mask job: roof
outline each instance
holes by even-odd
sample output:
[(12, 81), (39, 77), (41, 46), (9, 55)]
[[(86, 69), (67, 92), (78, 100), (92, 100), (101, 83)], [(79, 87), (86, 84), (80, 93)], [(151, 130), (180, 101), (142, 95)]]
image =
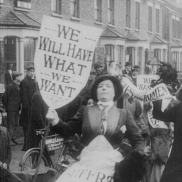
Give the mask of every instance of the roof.
[(121, 33), (115, 29), (111, 27), (106, 27), (104, 31), (101, 36), (102, 37), (115, 38), (119, 38), (126, 39), (126, 36)]
[(170, 44), (172, 48), (181, 48), (182, 46), (180, 42), (173, 40), (172, 40), (171, 44)]
[(151, 42), (153, 44), (167, 44), (170, 43), (166, 41), (160, 37), (156, 35), (155, 34)]
[(130, 31), (128, 31), (127, 33), (126, 31), (126, 36), (128, 41), (144, 41), (144, 39), (141, 39), (139, 38), (135, 35), (133, 35), (135, 34)]
[(10, 11), (7, 15), (3, 16), (0, 20), (0, 26), (6, 26), (23, 27), (27, 27), (40, 28), (40, 23), (39, 23), (35, 20), (30, 17), (22, 12), (14, 12)]

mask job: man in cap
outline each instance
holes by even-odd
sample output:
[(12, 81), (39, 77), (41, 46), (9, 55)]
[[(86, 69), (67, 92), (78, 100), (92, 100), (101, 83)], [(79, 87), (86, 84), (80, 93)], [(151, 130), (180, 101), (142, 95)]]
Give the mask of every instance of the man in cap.
[(139, 74), (140, 69), (141, 68), (137, 65), (136, 65), (132, 68), (138, 71)]
[(13, 83), (8, 84), (5, 91), (4, 96), (4, 101), (5, 109), (7, 113), (7, 127), (10, 137), (10, 138), (12, 141), (13, 142), (12, 145), (21, 144), (23, 143), (16, 141), (14, 137), (13, 136), (14, 131), (19, 124), (19, 113), (21, 101), (20, 96), (19, 90), (19, 86), (21, 81), (21, 75), (23, 74), (17, 71), (14, 71), (12, 74), (13, 81), (11, 82)]
[(35, 70), (34, 66), (30, 65), (32, 66), (27, 67), (27, 75), (22, 81), (20, 85), (20, 90), (22, 106), (21, 114), (20, 119), (20, 126), (24, 127), (23, 128), (24, 136), (24, 145), (22, 151), (26, 151), (27, 147), (27, 138), (29, 122), (30, 113), (32, 97), (35, 92), (36, 92), (37, 88), (37, 83), (35, 79)]
[(94, 67), (97, 73), (97, 77), (100, 77), (98, 76), (102, 75), (103, 71), (103, 66), (98, 62), (94, 64)]
[(125, 67), (125, 71), (124, 69), (122, 73), (124, 74), (122, 75), (127, 75), (131, 77), (131, 63), (130, 62), (126, 62)]

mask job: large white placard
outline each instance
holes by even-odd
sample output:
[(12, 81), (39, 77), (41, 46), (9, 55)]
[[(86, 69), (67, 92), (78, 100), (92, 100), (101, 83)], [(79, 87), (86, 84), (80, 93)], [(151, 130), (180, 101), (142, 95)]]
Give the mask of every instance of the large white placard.
[(88, 79), (90, 72), (95, 48), (98, 40), (103, 30), (98, 28), (88, 26), (73, 22), (47, 16), (44, 16), (43, 19), (40, 34), (38, 41), (35, 57), (35, 63), (36, 75), (40, 91), (42, 96), (44, 100), (50, 108), (56, 109), (61, 107), (67, 104), (74, 99), (85, 85)]

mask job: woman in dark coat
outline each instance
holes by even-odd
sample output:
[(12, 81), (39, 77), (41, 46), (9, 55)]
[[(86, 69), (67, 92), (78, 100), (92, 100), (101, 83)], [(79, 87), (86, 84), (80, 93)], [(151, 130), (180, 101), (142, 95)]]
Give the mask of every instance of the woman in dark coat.
[[(182, 180), (182, 120), (181, 122), (182, 116), (182, 103), (180, 103), (168, 109), (167, 109), (163, 112), (162, 112), (160, 107), (155, 101), (154, 104), (153, 117), (157, 119), (161, 120), (165, 122), (174, 122), (174, 140), (171, 153), (166, 165), (163, 173), (161, 178), (161, 182), (181, 182)], [(176, 96), (178, 100), (182, 101), (182, 88), (177, 92)]]
[(47, 119), (51, 122), (55, 131), (64, 137), (68, 137), (77, 133), (82, 133), (82, 143), (86, 146), (97, 136), (103, 134), (110, 143), (115, 149), (119, 147), (123, 138), (123, 136), (121, 132), (121, 128), (125, 125), (128, 131), (133, 148), (139, 151), (143, 152), (144, 147), (143, 143), (143, 139), (140, 133), (140, 131), (133, 119), (132, 114), (128, 111), (121, 109), (117, 108), (114, 102), (121, 96), (122, 92), (122, 86), (117, 78), (107, 75), (98, 77), (92, 86), (91, 91), (91, 98), (95, 101), (95, 105), (89, 107), (85, 107), (77, 113), (66, 123), (59, 119), (58, 115), (55, 110), (49, 110), (47, 115)]

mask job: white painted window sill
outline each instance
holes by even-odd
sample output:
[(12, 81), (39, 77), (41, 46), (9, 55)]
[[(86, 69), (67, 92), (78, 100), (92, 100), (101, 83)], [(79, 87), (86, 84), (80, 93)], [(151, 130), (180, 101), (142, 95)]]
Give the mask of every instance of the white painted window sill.
[(62, 15), (52, 12), (51, 15), (55, 17), (63, 18), (63, 15)]
[(103, 26), (103, 23), (97, 21), (93, 22), (97, 25), (99, 25)]
[(21, 8), (15, 7), (14, 9), (16, 10), (29, 12), (31, 9)]
[(116, 28), (116, 26), (112, 24), (108, 24), (109, 28), (110, 27)]
[(131, 31), (132, 29), (128, 27), (125, 27), (125, 30), (127, 30)]
[(141, 30), (137, 29), (134, 30), (137, 32), (141, 32)]
[(76, 17), (73, 17), (72, 15), (71, 20), (80, 21), (81, 21), (81, 19)]

